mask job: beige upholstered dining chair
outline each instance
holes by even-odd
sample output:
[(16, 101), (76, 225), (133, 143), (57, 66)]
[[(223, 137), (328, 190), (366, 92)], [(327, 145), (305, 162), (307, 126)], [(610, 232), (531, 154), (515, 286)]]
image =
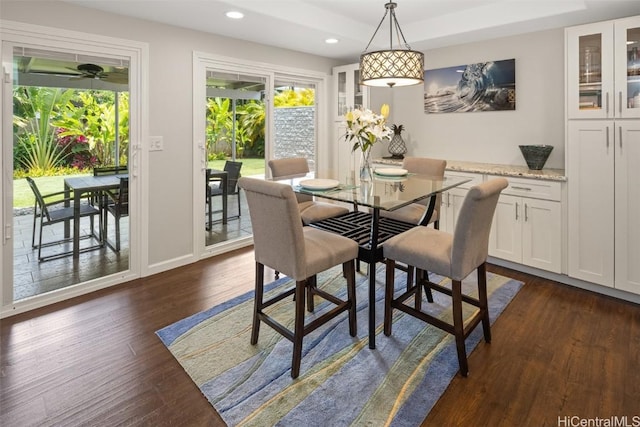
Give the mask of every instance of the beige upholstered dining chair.
[[(298, 201), (302, 222), (306, 225), (311, 223), (350, 212), (347, 208), (335, 204), (315, 201), (312, 196), (297, 193), (296, 197)], [(304, 158), (285, 158), (281, 159), (273, 159), (268, 162), (272, 177), (275, 180), (297, 178), (306, 176), (309, 171), (307, 160)]]
[[(421, 157), (405, 157), (403, 161), (402, 168), (411, 173), (427, 175), (443, 179), (447, 162), (444, 160)], [(428, 198), (417, 203), (412, 204), (393, 211), (381, 211), (379, 215), (386, 217), (413, 224), (418, 224), (426, 211), (430, 199)], [(434, 223), (434, 228), (439, 229), (439, 217), (442, 194), (436, 194), (435, 208), (429, 223)]]
[[(444, 175), (447, 162), (445, 160), (422, 157), (404, 157), (402, 167), (410, 173), (426, 175), (442, 179)], [(419, 202), (411, 204), (393, 211), (380, 210), (380, 216), (389, 218), (413, 224), (419, 224), (427, 209), (430, 199), (430, 197)], [(442, 193), (437, 193), (436, 197), (434, 210), (427, 224), (433, 224), (434, 229), (439, 229), (439, 217), (441, 206)], [(397, 268), (407, 272), (407, 290), (413, 282), (414, 270), (413, 268), (401, 265), (396, 265)], [(429, 302), (432, 302), (432, 296), (430, 291), (425, 288)]]
[[(496, 178), (471, 188), (463, 201), (453, 235), (427, 227), (416, 227), (386, 241), (383, 249), (386, 260), (386, 274), (384, 334), (388, 336), (392, 334), (392, 310), (397, 309), (439, 328), (455, 336), (460, 372), (465, 377), (468, 373), (468, 366), (464, 340), (478, 324), (482, 323), (485, 341), (489, 343), (491, 339), (486, 284), (486, 261), (488, 254), (488, 242), (492, 220), (500, 193), (509, 184), (505, 178)], [(422, 297), (421, 293), (422, 285), (452, 296), (453, 324), (448, 323), (421, 310)], [(394, 276), (395, 264), (399, 261), (417, 269), (416, 284), (394, 300)], [(462, 294), (461, 281), (477, 269), (478, 285), (478, 298)], [(451, 289), (429, 282), (428, 272), (451, 278)], [(462, 305), (463, 301), (479, 308), (468, 321), (464, 323)], [(414, 307), (403, 302), (414, 295)]]
[[(260, 321), (264, 322), (293, 343), (293, 352), (291, 376), (296, 379), (299, 374), (302, 355), (303, 337), (325, 323), (348, 310), (350, 336), (356, 336), (355, 259), (358, 254), (358, 244), (351, 239), (318, 229), (303, 226), (295, 194), (290, 185), (246, 177), (239, 179), (239, 186), (244, 189), (252, 223), (256, 269), (255, 298), (251, 342), (254, 346), (258, 340)], [(341, 264), (347, 284), (347, 300), (342, 300), (317, 287), (316, 278), (317, 273)], [(264, 301), (264, 269), (265, 265), (285, 274), (295, 281), (296, 286)], [(295, 314), (294, 331), (288, 329), (267, 314), (266, 309), (290, 295), (294, 295)], [(333, 309), (319, 316), (305, 325), (305, 298), (309, 312), (314, 312), (314, 294), (336, 305)]]

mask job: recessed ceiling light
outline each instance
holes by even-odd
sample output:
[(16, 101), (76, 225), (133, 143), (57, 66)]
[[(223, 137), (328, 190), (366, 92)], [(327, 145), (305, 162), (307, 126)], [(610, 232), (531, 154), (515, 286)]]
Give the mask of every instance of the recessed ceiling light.
[(227, 17), (233, 19), (242, 19), (244, 16), (244, 14), (238, 11), (230, 11), (226, 13), (226, 15)]
[(334, 44), (338, 43), (339, 40), (335, 38), (329, 38), (325, 40), (325, 43), (330, 44)]

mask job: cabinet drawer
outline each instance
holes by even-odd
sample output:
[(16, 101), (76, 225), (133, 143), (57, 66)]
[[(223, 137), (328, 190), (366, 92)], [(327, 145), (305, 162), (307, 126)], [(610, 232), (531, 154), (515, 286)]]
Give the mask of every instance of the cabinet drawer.
[[(505, 177), (509, 182), (509, 186), (501, 192), (504, 194), (512, 195), (540, 199), (559, 201), (561, 200), (561, 182), (509, 177)], [(500, 176), (489, 175), (488, 179), (496, 178)]]
[(472, 180), (455, 188), (461, 188), (468, 189), (483, 182), (483, 175), (481, 174), (470, 173), (466, 172), (450, 171), (445, 171), (445, 177), (467, 178)]

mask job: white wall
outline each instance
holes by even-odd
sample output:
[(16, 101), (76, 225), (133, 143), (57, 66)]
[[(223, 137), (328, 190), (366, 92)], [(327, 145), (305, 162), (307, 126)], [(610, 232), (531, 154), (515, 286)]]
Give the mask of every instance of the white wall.
[(149, 44), (150, 71), (149, 76), (149, 135), (164, 137), (164, 151), (149, 153), (149, 164), (144, 166), (149, 178), (149, 265), (160, 263), (191, 256), (193, 245), (192, 167), (193, 163), (192, 106), (192, 55), (194, 51), (292, 67), (330, 74), (331, 68), (338, 63), (329, 59), (266, 46), (102, 12), (56, 1), (21, 1), (1, 0), (0, 11), (2, 19), (145, 42)]
[[(403, 124), (405, 128), (403, 134), (408, 150), (408, 155), (426, 156), (446, 159), (518, 165), (526, 165), (518, 147), (521, 144), (549, 144), (555, 146), (545, 168), (564, 168), (564, 29), (557, 29), (434, 50), (425, 52), (425, 69), (434, 69), (471, 63), (516, 58), (516, 111), (510, 111), (425, 114), (423, 107), (423, 85), (390, 89), (384, 88), (373, 88), (371, 95), (371, 104), (374, 109), (391, 98), (391, 123)], [(386, 142), (383, 147), (376, 147), (375, 154), (388, 155)]]

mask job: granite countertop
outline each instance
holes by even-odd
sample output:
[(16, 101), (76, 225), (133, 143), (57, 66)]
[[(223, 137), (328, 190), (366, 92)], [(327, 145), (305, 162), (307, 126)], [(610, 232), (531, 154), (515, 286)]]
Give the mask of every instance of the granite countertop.
[[(455, 171), (475, 173), (496, 175), (558, 181), (566, 181), (567, 179), (564, 173), (564, 169), (552, 169), (532, 170), (525, 166), (483, 163), (460, 161), (449, 161), (448, 159), (446, 170), (451, 171)], [(397, 159), (377, 158), (373, 160), (374, 163), (398, 166), (402, 165), (402, 160)]]

